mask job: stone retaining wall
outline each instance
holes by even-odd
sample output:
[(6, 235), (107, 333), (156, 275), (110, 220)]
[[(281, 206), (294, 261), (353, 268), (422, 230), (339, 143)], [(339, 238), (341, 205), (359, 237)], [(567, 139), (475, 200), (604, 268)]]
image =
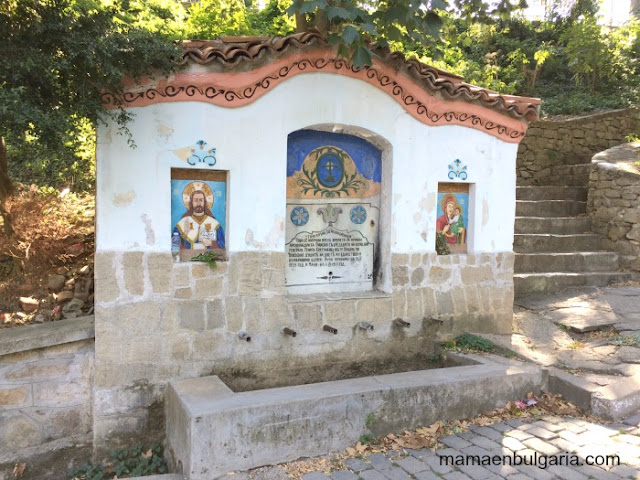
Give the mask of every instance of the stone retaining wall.
[(640, 132), (640, 108), (630, 108), (565, 120), (545, 120), (531, 123), (525, 137), (519, 146), (517, 158), (517, 185), (546, 184), (545, 179), (551, 175), (551, 167), (557, 165), (587, 163), (594, 154), (603, 150), (623, 143), (629, 134)]
[[(217, 374), (269, 377), (275, 383), (291, 374), (291, 370), (303, 366), (313, 367), (373, 359), (388, 361), (418, 353), (433, 353), (436, 332), (450, 336), (466, 330), (496, 333), (511, 332), (513, 292), (513, 253), (438, 256), (434, 253), (392, 254), (392, 293), (372, 292), (344, 294), (286, 295), (284, 283), (284, 253), (247, 252), (231, 254), (229, 261), (219, 262), (215, 269), (197, 261), (173, 264), (170, 254), (143, 252), (98, 252), (96, 256), (96, 364), (94, 418), (95, 447), (98, 454), (119, 443), (130, 443), (137, 437), (157, 437), (163, 434), (163, 403), (166, 384), (171, 380)], [(398, 317), (412, 323), (409, 328), (395, 328), (392, 321)], [(365, 332), (356, 326), (361, 321), (372, 323), (374, 330)], [(295, 338), (283, 335), (282, 327), (290, 327), (298, 333)], [(337, 336), (321, 330), (324, 324), (337, 328)], [(240, 330), (252, 336), (251, 343), (238, 339)]]
[(640, 161), (640, 141), (615, 147), (599, 153), (593, 157), (590, 178), (587, 211), (591, 217), (594, 231), (605, 235), (604, 247), (619, 253), (620, 267), (640, 272), (640, 167), (635, 163)]
[[(42, 325), (3, 330), (0, 342), (0, 478), (12, 469), (15, 462), (28, 461), (28, 478), (57, 478), (53, 476), (37, 476), (35, 472), (42, 467), (52, 472), (50, 459), (38, 466), (37, 459), (65, 448), (82, 449), (77, 445), (85, 445), (85, 455), (91, 454), (90, 446), (92, 439), (92, 389), (94, 352), (93, 339), (93, 317), (86, 317)], [(67, 472), (69, 466), (67, 458), (58, 466), (60, 478)], [(83, 461), (91, 459), (86, 456)]]

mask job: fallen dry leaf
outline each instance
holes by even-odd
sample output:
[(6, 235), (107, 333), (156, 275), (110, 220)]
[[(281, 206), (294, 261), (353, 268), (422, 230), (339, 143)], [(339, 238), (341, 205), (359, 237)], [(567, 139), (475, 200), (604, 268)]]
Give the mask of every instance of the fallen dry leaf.
[(19, 478), (23, 475), (26, 468), (26, 463), (16, 463), (13, 470), (13, 474), (14, 478)]

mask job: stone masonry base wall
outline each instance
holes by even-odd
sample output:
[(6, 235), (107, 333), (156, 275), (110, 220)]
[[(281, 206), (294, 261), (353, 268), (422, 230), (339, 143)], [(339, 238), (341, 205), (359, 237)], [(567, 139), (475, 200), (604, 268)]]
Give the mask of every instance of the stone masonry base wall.
[(640, 132), (640, 108), (631, 108), (564, 120), (545, 120), (531, 123), (525, 137), (519, 145), (517, 159), (517, 185), (547, 184), (546, 180), (552, 175), (551, 167), (556, 165), (588, 163), (594, 154), (624, 142), (627, 135)]
[(621, 268), (640, 272), (640, 169), (636, 164), (640, 159), (640, 141), (615, 147), (599, 153), (593, 157), (590, 177), (587, 210), (592, 219), (593, 230), (604, 235), (604, 247), (618, 253)]
[[(163, 437), (163, 404), (166, 383), (173, 379), (239, 372), (248, 375), (267, 372), (276, 380), (297, 367), (386, 358), (433, 352), (439, 336), (451, 336), (464, 331), (511, 333), (514, 254), (508, 253), (438, 256), (434, 253), (392, 255), (393, 291), (389, 294), (376, 291), (366, 293), (286, 296), (284, 284), (285, 253), (236, 253), (213, 269), (201, 262), (172, 263), (170, 254), (131, 252), (97, 252), (96, 257), (96, 358), (94, 414), (94, 446), (98, 456), (119, 443), (128, 443), (137, 437)], [(398, 317), (412, 323), (400, 335), (392, 323)], [(365, 332), (355, 326), (362, 321), (374, 324), (374, 331)], [(241, 330), (252, 336), (252, 342), (241, 341), (237, 336)], [(281, 334), (285, 326), (298, 332), (295, 338)], [(337, 336), (321, 330), (324, 324), (337, 328)]]
[[(92, 443), (92, 393), (91, 384), (93, 372), (93, 338), (74, 342), (6, 354), (0, 353), (0, 478), (4, 478), (5, 466), (10, 471), (16, 462), (43, 456), (67, 447)], [(38, 477), (35, 472), (36, 467), (31, 460), (28, 466), (30, 478), (53, 478), (45, 475)], [(68, 468), (66, 462), (56, 474), (64, 475)]]

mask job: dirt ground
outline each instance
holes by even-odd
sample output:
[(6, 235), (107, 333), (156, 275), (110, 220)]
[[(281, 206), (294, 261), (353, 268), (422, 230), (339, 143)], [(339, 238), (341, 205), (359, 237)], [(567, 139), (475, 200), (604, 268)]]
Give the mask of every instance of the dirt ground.
[[(13, 222), (14, 234), (11, 238), (5, 234), (3, 222), (0, 218), (0, 329), (33, 323), (38, 323), (87, 314), (93, 308), (92, 282), (94, 242), (95, 197), (90, 194), (81, 196), (66, 192), (56, 195), (43, 193), (34, 188), (20, 187), (18, 194), (8, 203)], [(73, 304), (74, 312), (63, 312), (63, 308), (74, 299), (76, 286), (81, 276), (86, 295)], [(57, 282), (51, 282), (53, 276), (57, 276)]]

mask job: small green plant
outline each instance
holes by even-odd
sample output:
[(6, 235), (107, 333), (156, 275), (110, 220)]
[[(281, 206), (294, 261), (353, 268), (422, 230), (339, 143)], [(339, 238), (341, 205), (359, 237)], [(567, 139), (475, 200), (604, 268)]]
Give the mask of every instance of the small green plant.
[(368, 413), (365, 418), (365, 423), (366, 427), (370, 430), (372, 430), (375, 424), (375, 415), (374, 417), (373, 413)]
[(640, 141), (640, 133), (630, 133), (624, 138), (629, 142), (635, 142)]
[(219, 253), (215, 251), (209, 251), (205, 253), (202, 253), (191, 258), (192, 261), (198, 261), (207, 263), (211, 268), (216, 268), (217, 265), (216, 260), (220, 259)]
[(469, 333), (463, 333), (463, 334), (455, 338), (454, 342), (457, 349), (466, 351), (487, 352), (491, 352), (495, 346), (493, 342), (484, 338), (473, 335)]
[(372, 443), (375, 439), (375, 437), (371, 434), (364, 434), (360, 436), (359, 441), (362, 445), (367, 445)]
[(122, 478), (144, 476), (155, 474), (162, 474), (167, 472), (167, 467), (163, 457), (162, 446), (156, 442), (150, 448), (145, 450), (141, 445), (136, 445), (130, 449), (116, 450), (109, 453), (112, 462), (105, 465), (94, 465), (86, 463), (75, 469), (69, 473), (71, 480), (104, 480), (114, 478)]
[(431, 354), (428, 358), (429, 362), (436, 363), (440, 362), (442, 359), (442, 357), (440, 353), (433, 353), (435, 354)]
[(574, 341), (570, 343), (567, 346), (568, 349), (575, 350), (584, 348), (585, 344), (579, 341)]

